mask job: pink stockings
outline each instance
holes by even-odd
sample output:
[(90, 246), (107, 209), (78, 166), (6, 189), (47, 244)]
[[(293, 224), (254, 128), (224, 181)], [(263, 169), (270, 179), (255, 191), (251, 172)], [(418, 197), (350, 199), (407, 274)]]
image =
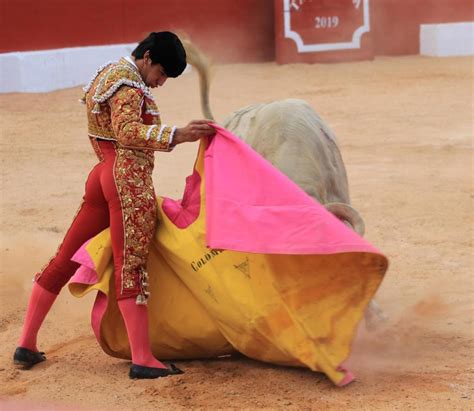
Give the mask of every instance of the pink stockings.
[[(126, 298), (118, 301), (119, 308), (125, 321), (128, 336), (131, 349), (133, 364), (149, 367), (158, 368), (166, 368), (166, 366), (156, 359), (153, 355), (150, 348), (148, 328), (148, 318), (147, 307), (143, 305), (137, 305), (134, 298)], [(46, 290), (35, 281), (28, 305), (22, 332), (17, 346), (37, 352), (37, 335), (42, 324), (51, 307), (56, 299), (57, 295)]]
[(57, 295), (48, 291), (35, 282), (33, 288), (29, 301), (22, 331), (18, 344), (21, 347), (37, 352), (37, 334), (46, 316), (54, 302), (57, 296)]
[(118, 301), (119, 308), (125, 321), (132, 357), (132, 364), (156, 368), (166, 368), (166, 366), (155, 358), (152, 353), (150, 348), (148, 326), (148, 319), (147, 306), (141, 305), (137, 305), (134, 298), (127, 298)]

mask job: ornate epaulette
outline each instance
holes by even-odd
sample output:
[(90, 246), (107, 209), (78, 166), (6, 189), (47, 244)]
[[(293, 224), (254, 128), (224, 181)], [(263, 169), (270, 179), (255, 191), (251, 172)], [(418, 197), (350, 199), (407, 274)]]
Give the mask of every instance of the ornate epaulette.
[[(153, 97), (140, 75), (132, 66), (122, 60), (118, 63), (108, 63), (100, 67), (87, 86), (83, 89), (85, 93), (89, 92), (94, 82), (98, 76), (101, 76), (91, 100), (95, 103), (91, 113), (100, 113), (100, 104), (106, 102), (120, 87), (124, 85), (138, 89), (142, 91), (144, 95), (153, 100)], [(83, 100), (85, 103), (85, 98)]]

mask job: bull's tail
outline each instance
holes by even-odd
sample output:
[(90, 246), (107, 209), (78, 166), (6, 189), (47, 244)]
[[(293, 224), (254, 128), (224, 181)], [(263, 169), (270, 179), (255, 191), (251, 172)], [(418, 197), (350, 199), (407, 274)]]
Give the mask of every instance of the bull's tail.
[(325, 208), (341, 220), (348, 223), (353, 229), (355, 231), (362, 237), (365, 233), (365, 225), (363, 220), (359, 213), (354, 208), (347, 204), (343, 203), (328, 203), (324, 204)]
[(210, 107), (209, 102), (210, 76), (210, 69), (211, 65), (207, 57), (193, 42), (186, 38), (181, 39), (187, 55), (187, 61), (197, 70), (199, 77), (201, 107), (201, 109), (204, 117), (211, 120), (214, 120)]

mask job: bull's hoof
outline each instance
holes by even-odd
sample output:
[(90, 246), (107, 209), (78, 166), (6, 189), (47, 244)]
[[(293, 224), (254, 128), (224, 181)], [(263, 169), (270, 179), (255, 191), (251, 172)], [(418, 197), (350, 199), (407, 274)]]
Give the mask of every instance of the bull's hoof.
[(364, 316), (366, 329), (370, 332), (373, 332), (377, 330), (387, 323), (389, 318), (388, 317), (373, 299), (368, 305)]

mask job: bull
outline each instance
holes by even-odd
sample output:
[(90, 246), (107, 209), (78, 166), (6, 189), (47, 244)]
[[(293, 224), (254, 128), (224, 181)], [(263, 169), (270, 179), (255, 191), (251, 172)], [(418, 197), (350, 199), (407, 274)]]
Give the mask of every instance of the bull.
[[(222, 125), (247, 143), (257, 152), (299, 186), (308, 194), (361, 236), (365, 234), (365, 224), (358, 211), (352, 207), (350, 201), (348, 179), (335, 134), (307, 102), (297, 99), (287, 99), (264, 104), (253, 104), (240, 109), (227, 116)], [(189, 63), (196, 69), (199, 76), (201, 107), (204, 117), (214, 120), (209, 103), (209, 59), (191, 42), (187, 40), (183, 42), (185, 47)], [(367, 329), (373, 329), (387, 317), (373, 299), (369, 304), (365, 316)]]

